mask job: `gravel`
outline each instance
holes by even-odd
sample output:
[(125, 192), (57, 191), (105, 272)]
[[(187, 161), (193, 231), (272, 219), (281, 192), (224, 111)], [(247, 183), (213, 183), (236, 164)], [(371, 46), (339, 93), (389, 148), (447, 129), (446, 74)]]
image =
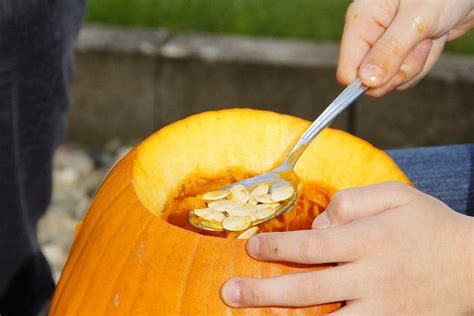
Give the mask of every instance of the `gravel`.
[(126, 146), (118, 139), (113, 139), (105, 145), (103, 150), (87, 149), (76, 144), (63, 144), (56, 152), (54, 159), (53, 184), (53, 193), (51, 202), (46, 214), (40, 219), (38, 229), (38, 239), (42, 249), (51, 267), (54, 279), (57, 282), (66, 261), (73, 239), (75, 227), (85, 214), (92, 198), (110, 167), (121, 157), (130, 150), (131, 146)]

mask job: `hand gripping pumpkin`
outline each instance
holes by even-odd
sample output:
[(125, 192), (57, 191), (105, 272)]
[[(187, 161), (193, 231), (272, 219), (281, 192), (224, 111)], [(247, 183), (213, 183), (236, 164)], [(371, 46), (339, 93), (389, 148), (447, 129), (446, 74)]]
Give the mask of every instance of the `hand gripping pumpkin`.
[[(300, 309), (287, 309), (275, 307), (248, 309), (232, 309), (223, 304), (218, 292), (224, 281), (233, 276), (269, 276), (324, 267), (259, 262), (252, 259), (245, 253), (245, 242), (217, 234), (210, 236), (191, 228), (187, 221), (188, 212), (203, 202), (195, 196), (218, 188), (227, 183), (264, 172), (277, 165), (308, 126), (309, 122), (291, 116), (247, 109), (233, 109), (199, 114), (170, 125), (157, 132), (135, 148), (115, 166), (104, 181), (79, 229), (51, 305), (50, 315), (268, 315), (272, 314), (297, 315), (325, 314), (340, 307), (340, 303), (336, 303)], [(260, 226), (260, 231), (278, 231), (310, 228), (312, 220), (324, 209), (332, 195), (340, 189), (392, 180), (410, 183), (407, 178), (386, 154), (362, 140), (342, 131), (328, 128), (317, 137), (302, 156), (295, 169), (303, 183), (295, 208), (281, 217)]]

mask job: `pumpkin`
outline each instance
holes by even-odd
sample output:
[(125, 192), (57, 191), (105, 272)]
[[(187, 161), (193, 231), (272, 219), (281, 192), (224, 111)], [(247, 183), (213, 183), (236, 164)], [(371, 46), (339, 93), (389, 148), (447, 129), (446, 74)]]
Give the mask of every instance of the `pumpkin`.
[[(302, 119), (271, 112), (246, 109), (230, 109), (198, 114), (164, 127), (128, 153), (110, 172), (102, 184), (77, 232), (74, 242), (51, 304), (50, 315), (95, 315), (110, 314), (133, 315), (259, 315), (280, 314), (289, 315), (324, 314), (341, 307), (341, 302), (299, 309), (288, 309), (275, 307), (244, 309), (230, 309), (220, 300), (219, 291), (224, 281), (234, 276), (245, 276), (265, 277), (325, 267), (254, 261), (246, 254), (244, 241), (201, 232), (188, 226), (186, 214), (200, 201), (194, 196), (218, 188), (224, 184), (270, 170), (282, 160), (310, 123)], [(409, 183), (408, 179), (388, 155), (363, 140), (339, 130), (327, 128), (312, 142), (295, 167), (295, 171), (304, 184), (294, 210), (261, 226), (262, 231), (301, 229), (311, 227), (311, 222), (325, 207), (334, 193), (340, 189), (392, 180)]]

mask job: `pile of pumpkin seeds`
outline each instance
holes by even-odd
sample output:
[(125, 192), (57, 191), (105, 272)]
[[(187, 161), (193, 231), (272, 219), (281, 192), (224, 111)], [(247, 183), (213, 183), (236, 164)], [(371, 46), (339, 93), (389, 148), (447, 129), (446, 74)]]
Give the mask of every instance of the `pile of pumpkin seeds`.
[(242, 185), (234, 185), (228, 190), (216, 191), (208, 192), (201, 197), (206, 203), (207, 207), (202, 209), (196, 209), (191, 212), (200, 219), (200, 225), (212, 229), (221, 230), (225, 230), (229, 232), (242, 232), (236, 239), (249, 239), (258, 232), (258, 228), (254, 225), (262, 219), (270, 218), (280, 207), (283, 202), (291, 198), (294, 193), (294, 188), (289, 185), (280, 186), (273, 189), (270, 183), (264, 183), (257, 186), (250, 191)]

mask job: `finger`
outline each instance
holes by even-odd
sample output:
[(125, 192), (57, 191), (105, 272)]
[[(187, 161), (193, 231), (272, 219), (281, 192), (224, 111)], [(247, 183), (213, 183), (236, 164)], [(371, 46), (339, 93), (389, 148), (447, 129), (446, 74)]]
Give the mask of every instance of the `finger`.
[(360, 290), (359, 275), (350, 264), (328, 268), (316, 271), (291, 274), (261, 279), (241, 277), (232, 279), (226, 282), (221, 289), (221, 297), (226, 304), (233, 307), (289, 306), (294, 307), (310, 306), (332, 302), (342, 301), (354, 298)]
[(452, 29), (449, 33), (448, 41), (451, 41), (456, 39), (463, 35), (472, 29), (474, 24), (474, 10), (472, 10), (465, 18)]
[(318, 230), (307, 230), (277, 233), (262, 233), (250, 239), (247, 243), (247, 250), (250, 256), (256, 259), (264, 261), (279, 261), (309, 264), (341, 262), (349, 262), (361, 257), (365, 253), (366, 245), (364, 245), (359, 228), (354, 226), (342, 226), (334, 229)]
[(341, 41), (338, 66), (336, 72), (338, 81), (342, 84), (347, 85), (353, 82), (358, 76), (358, 70), (362, 61), (369, 51), (372, 46), (384, 32), (390, 23), (396, 12), (396, 7), (391, 4), (386, 4), (387, 8), (383, 8), (384, 14), (373, 14), (380, 7), (380, 3), (368, 1), (369, 2), (354, 2), (348, 7), (345, 18), (344, 31)]
[(312, 227), (317, 229), (341, 225), (361, 218), (368, 217), (387, 210), (407, 204), (418, 196), (417, 191), (409, 186), (399, 182), (387, 182), (379, 184), (359, 187), (341, 190), (334, 195), (325, 211), (317, 217), (313, 223)]
[(425, 39), (416, 46), (408, 55), (397, 74), (387, 83), (378, 88), (370, 89), (366, 94), (375, 97), (379, 97), (384, 95), (400, 86), (404, 83), (412, 79), (418, 75), (423, 69), (428, 58), (433, 42), (431, 39)]
[(397, 88), (399, 90), (404, 90), (411, 87), (415, 86), (417, 84), (428, 74), (439, 59), (443, 51), (445, 44), (447, 40), (447, 35), (442, 37), (434, 40), (426, 61), (423, 67), (422, 71), (412, 78), (408, 80)]
[(418, 19), (414, 12), (424, 12), (419, 10), (425, 10), (430, 9), (421, 7), (416, 9), (404, 7), (402, 2), (400, 4), (399, 11), (386, 31), (376, 42), (363, 60), (359, 73), (361, 79), (368, 87), (379, 87), (386, 83), (397, 74), (403, 62), (411, 51), (426, 37), (426, 31), (424, 26), (422, 29), (415, 27), (406, 27)]

